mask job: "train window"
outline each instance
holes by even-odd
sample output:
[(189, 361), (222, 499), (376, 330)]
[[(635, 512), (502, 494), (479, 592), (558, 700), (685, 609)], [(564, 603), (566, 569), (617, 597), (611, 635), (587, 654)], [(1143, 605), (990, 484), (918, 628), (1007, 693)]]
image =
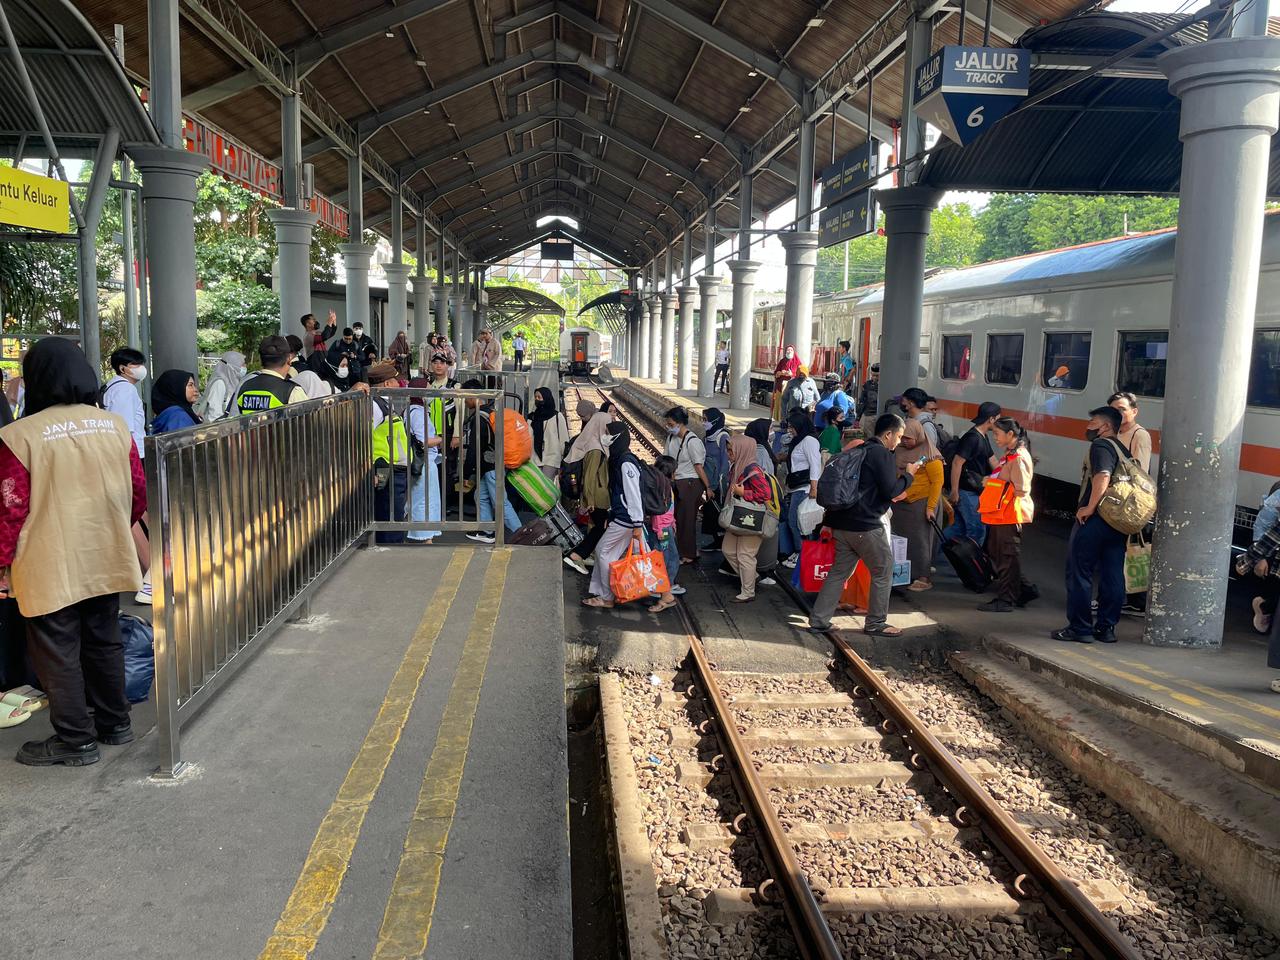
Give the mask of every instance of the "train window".
[(1051, 388), (1082, 390), (1087, 386), (1092, 334), (1087, 332), (1071, 333), (1049, 333), (1045, 334), (1042, 379), (1044, 385)]
[(971, 345), (972, 337), (968, 335), (949, 336), (943, 335), (942, 340), (942, 354), (941, 377), (946, 379), (967, 380), (970, 375)]
[(1020, 334), (992, 334), (987, 337), (986, 382), (992, 384), (1018, 385), (1022, 374), (1024, 335)]
[(1280, 330), (1254, 330), (1253, 350), (1248, 387), (1247, 400), (1248, 405), (1276, 408), (1280, 408)]
[(1119, 342), (1119, 364), (1116, 383), (1116, 391), (1133, 393), (1140, 396), (1164, 398), (1168, 343), (1168, 331), (1145, 331), (1141, 332), (1121, 332)]

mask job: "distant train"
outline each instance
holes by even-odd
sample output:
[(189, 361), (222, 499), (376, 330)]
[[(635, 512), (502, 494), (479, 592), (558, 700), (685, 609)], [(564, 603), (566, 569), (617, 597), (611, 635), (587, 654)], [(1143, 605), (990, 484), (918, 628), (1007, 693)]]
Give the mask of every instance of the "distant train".
[(565, 329), (560, 335), (560, 367), (562, 371), (572, 374), (590, 375), (596, 372), (601, 363), (609, 363), (611, 359), (611, 337), (594, 329), (585, 327), (574, 327)]
[[(1029, 255), (963, 269), (937, 272), (925, 280), (919, 384), (939, 399), (939, 408), (961, 427), (982, 400), (994, 400), (1030, 429), (1039, 474), (1073, 486), (1079, 484), (1086, 413), (1116, 391), (1133, 392), (1140, 400), (1140, 422), (1151, 430), (1157, 455), (1163, 411), (1176, 231), (1164, 231)], [(1236, 513), (1238, 523), (1247, 523), (1280, 474), (1280, 216), (1270, 215), (1265, 224)], [(860, 376), (879, 357), (884, 288), (878, 286), (815, 298), (812, 371), (819, 377), (832, 366), (837, 341), (850, 340)], [(753, 392), (772, 389), (771, 371), (781, 345), (781, 306), (761, 308), (755, 315), (756, 368), (752, 370)]]

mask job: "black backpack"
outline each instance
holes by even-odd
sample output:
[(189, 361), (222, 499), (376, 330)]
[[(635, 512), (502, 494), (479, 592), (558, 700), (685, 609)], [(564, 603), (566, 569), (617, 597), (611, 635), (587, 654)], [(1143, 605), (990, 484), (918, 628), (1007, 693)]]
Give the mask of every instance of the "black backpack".
[(818, 504), (828, 510), (843, 510), (853, 507), (861, 499), (860, 482), (860, 474), (866, 452), (864, 446), (859, 446), (835, 456), (823, 470), (819, 478), (816, 497)]
[(658, 516), (664, 514), (670, 509), (672, 496), (671, 480), (651, 464), (640, 464), (640, 482), (642, 506), (645, 517)]

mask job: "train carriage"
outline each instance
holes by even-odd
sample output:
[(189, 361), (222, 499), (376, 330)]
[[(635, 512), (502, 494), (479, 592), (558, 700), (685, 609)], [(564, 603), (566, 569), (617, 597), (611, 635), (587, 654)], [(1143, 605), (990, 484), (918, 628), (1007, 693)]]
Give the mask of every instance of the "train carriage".
[[(1176, 232), (1164, 231), (1046, 252), (935, 274), (925, 281), (919, 384), (938, 398), (940, 409), (961, 426), (983, 400), (994, 400), (1030, 429), (1038, 474), (1074, 488), (1080, 481), (1086, 412), (1120, 390), (1138, 396), (1141, 423), (1151, 430), (1158, 463), (1159, 431), (1162, 422)], [(1237, 524), (1249, 524), (1257, 506), (1280, 474), (1280, 215), (1266, 217), (1238, 491)], [(814, 299), (815, 357), (822, 357), (841, 339), (852, 340), (860, 374), (879, 358), (883, 289), (856, 290), (851, 312), (833, 309), (836, 297)], [(757, 335), (776, 359), (780, 335), (757, 314)], [(772, 364), (758, 363), (752, 379), (771, 384)]]
[(611, 337), (592, 328), (584, 327), (572, 327), (564, 330), (560, 335), (560, 355), (559, 360), (561, 371), (571, 374), (591, 375), (596, 373), (601, 363), (609, 363), (611, 359)]

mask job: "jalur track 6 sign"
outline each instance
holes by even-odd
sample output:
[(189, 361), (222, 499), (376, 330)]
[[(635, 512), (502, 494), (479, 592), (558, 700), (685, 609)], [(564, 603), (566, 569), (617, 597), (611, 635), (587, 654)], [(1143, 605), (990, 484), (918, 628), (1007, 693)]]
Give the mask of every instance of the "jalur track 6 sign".
[(69, 186), (66, 182), (37, 175), (16, 168), (0, 166), (0, 223), (61, 234), (68, 233), (70, 218)]
[(938, 128), (950, 139), (966, 146), (1014, 109), (1028, 93), (1031, 55), (1028, 51), (1017, 49), (961, 46), (945, 46), (919, 67), (915, 79), (914, 101), (917, 115)]

